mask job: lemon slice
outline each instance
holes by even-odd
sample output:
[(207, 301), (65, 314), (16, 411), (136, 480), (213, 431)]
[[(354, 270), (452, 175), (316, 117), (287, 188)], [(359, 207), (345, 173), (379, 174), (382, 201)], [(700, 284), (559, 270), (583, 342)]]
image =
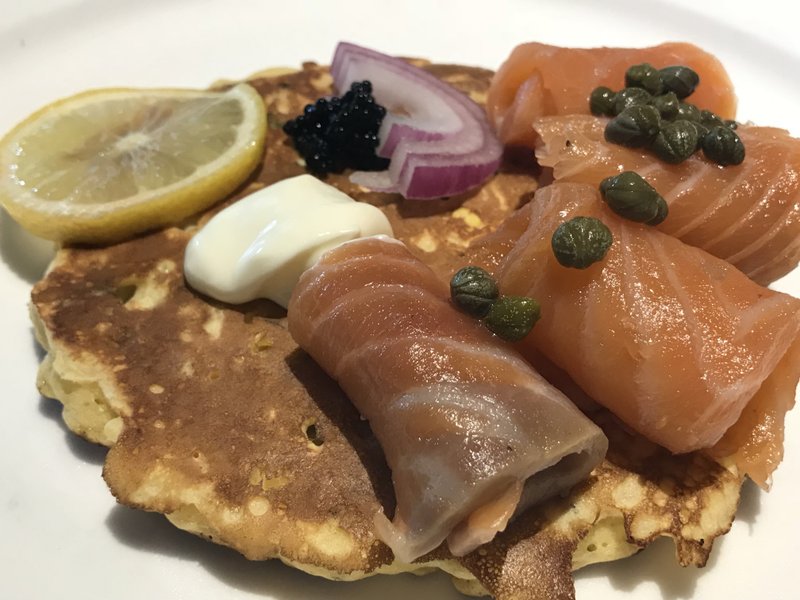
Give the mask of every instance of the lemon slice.
[(235, 189), (252, 172), (261, 157), (266, 133), (266, 116), (263, 100), (256, 90), (244, 83), (224, 91), (116, 89), (91, 90), (50, 104), (27, 118), (0, 140), (0, 202), (21, 225), (35, 235), (61, 242), (105, 243), (121, 240), (146, 230), (175, 223), (210, 206)]

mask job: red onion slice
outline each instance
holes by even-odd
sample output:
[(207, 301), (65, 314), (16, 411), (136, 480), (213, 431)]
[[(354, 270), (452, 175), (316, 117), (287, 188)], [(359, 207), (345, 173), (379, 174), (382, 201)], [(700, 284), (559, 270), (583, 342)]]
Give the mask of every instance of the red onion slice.
[(350, 176), (353, 182), (376, 191), (401, 193), (405, 198), (428, 199), (462, 193), (480, 185), (496, 171), (500, 162), (502, 147), (492, 130), (482, 108), (465, 95), (428, 73), (402, 60), (342, 41), (336, 49), (331, 69), (335, 84), (340, 91), (348, 89), (353, 81), (369, 80), (372, 84), (373, 97), (388, 110), (379, 132), (380, 143), (377, 154), (391, 159), (389, 170), (381, 172), (355, 172)]

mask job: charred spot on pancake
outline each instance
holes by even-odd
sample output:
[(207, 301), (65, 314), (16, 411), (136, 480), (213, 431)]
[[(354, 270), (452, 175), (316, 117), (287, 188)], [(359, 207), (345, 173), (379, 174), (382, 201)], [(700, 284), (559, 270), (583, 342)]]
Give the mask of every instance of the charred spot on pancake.
[[(120, 503), (164, 514), (179, 527), (235, 549), (250, 559), (279, 558), (300, 569), (335, 579), (356, 579), (371, 574), (445, 567), (459, 589), (500, 599), (572, 598), (571, 569), (632, 554), (660, 535), (674, 538), (680, 563), (703, 565), (714, 540), (728, 529), (738, 500), (739, 477), (697, 454), (676, 459), (627, 432), (603, 411), (591, 413), (610, 437), (613, 451), (592, 478), (570, 493), (522, 516), (495, 541), (458, 560), (440, 548), (413, 565), (396, 564), (390, 550), (375, 538), (372, 518), (377, 510), (395, 513), (391, 477), (373, 433), (336, 384), (293, 342), (284, 325), (285, 310), (264, 300), (235, 307), (211, 301), (186, 287), (182, 271), (183, 251), (193, 231), (220, 208), (265, 185), (305, 172), (281, 130), (269, 134), (263, 160), (253, 177), (232, 196), (183, 227), (154, 232), (108, 248), (69, 248), (60, 250), (47, 276), (33, 288), (31, 313), (37, 337), (47, 352), (37, 382), (43, 394), (63, 402), (65, 423), (79, 435), (110, 447), (103, 476)], [(494, 228), (530, 197), (538, 185), (528, 170), (505, 163), (494, 179), (474, 193), (426, 208), (354, 187), (343, 174), (328, 181), (360, 200), (379, 206), (388, 217), (398, 237), (446, 280), (464, 263), (463, 254), (471, 242)], [(327, 69), (309, 62), (300, 70), (252, 78), (274, 118), (291, 117), (309, 102), (332, 91)], [(476, 99), (488, 88), (490, 72), (465, 66), (426, 66)], [(124, 285), (136, 285), (132, 294), (117, 291)]]
[(303, 431), (307, 439), (315, 446), (320, 447), (323, 445), (324, 441), (318, 428), (315, 420), (310, 420), (312, 422), (304, 423), (303, 427)]

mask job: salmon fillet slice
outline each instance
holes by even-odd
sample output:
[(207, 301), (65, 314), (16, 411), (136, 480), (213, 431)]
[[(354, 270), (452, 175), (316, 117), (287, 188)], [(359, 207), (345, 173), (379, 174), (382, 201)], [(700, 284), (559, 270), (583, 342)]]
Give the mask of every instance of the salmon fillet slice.
[(624, 74), (630, 66), (647, 62), (658, 68), (676, 65), (690, 66), (700, 77), (700, 83), (695, 92), (687, 100), (700, 108), (710, 110), (727, 119), (735, 118), (737, 102), (732, 83), (726, 71), (718, 59), (696, 46), (686, 43), (668, 43), (646, 48), (565, 48), (532, 42), (517, 46), (495, 74), (488, 92), (486, 107), (490, 120), (494, 125), (500, 139), (505, 144), (532, 147), (536, 140), (536, 132), (530, 127), (533, 121), (541, 116), (589, 113), (589, 95), (594, 88), (604, 85), (616, 91), (624, 87)]
[[(728, 454), (744, 450), (736, 459), (753, 479), (766, 487), (769, 475), (780, 460), (784, 414), (792, 404), (800, 370), (800, 301), (787, 295), (761, 287), (726, 262), (652, 228), (621, 219), (606, 207), (594, 186), (558, 183), (539, 190), (533, 199), (480, 245), (487, 266), (497, 272), (502, 293), (533, 296), (542, 304), (542, 316), (533, 331), (519, 346), (523, 354), (539, 351), (567, 372), (584, 391), (639, 433), (677, 454), (712, 447), (720, 442)], [(599, 217), (612, 231), (615, 240), (604, 259), (582, 271), (559, 265), (550, 246), (551, 235), (559, 224), (577, 215)]]
[(449, 300), (448, 287), (396, 240), (368, 238), (345, 244), (325, 254), (320, 262), (302, 275), (288, 307), (289, 330), (294, 338), (340, 385), (373, 429), (391, 470), (397, 505), (392, 523), (381, 513), (376, 514), (376, 532), (400, 560), (410, 562), (437, 547), (445, 538), (453, 555), (462, 556), (491, 539), (527, 507), (567, 490), (583, 479), (603, 460), (608, 442), (602, 431), (510, 348), (473, 319), (456, 310)]
[(604, 141), (604, 130), (607, 119), (584, 115), (538, 118), (532, 125), (537, 134), (536, 157), (541, 166), (550, 167), (556, 180), (599, 185), (604, 178), (626, 171), (636, 171), (658, 190), (669, 204), (669, 216), (658, 228), (731, 263), (760, 284), (766, 285), (793, 270), (800, 259), (800, 141), (784, 130), (770, 127), (742, 126), (737, 131), (746, 148), (746, 160), (740, 165), (721, 168), (708, 160), (699, 152), (680, 164), (674, 165), (658, 160), (648, 151), (628, 148)]

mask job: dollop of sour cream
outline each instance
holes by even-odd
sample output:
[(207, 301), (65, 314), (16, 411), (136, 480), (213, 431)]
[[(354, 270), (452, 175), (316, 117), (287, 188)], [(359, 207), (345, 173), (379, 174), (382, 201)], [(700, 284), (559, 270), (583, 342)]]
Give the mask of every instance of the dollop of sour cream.
[(223, 302), (238, 304), (261, 298), (267, 298), (286, 307), (296, 284), (304, 271), (314, 265), (325, 252), (345, 242), (375, 235), (393, 236), (392, 228), (385, 215), (377, 207), (356, 201), (340, 191), (310, 175), (301, 175), (268, 186), (231, 205), (213, 217), (190, 241), (185, 254), (184, 271), (187, 281), (194, 289)]

